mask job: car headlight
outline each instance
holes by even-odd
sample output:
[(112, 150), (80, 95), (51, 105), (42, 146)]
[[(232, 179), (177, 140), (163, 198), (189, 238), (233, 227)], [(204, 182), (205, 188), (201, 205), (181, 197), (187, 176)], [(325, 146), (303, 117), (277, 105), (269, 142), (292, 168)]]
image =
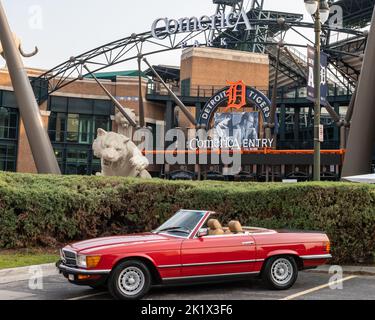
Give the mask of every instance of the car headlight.
[(77, 265), (82, 268), (87, 268), (86, 256), (82, 255), (78, 255), (77, 260)]
[(79, 267), (86, 268), (96, 268), (99, 263), (101, 259), (101, 256), (92, 256), (78, 255), (77, 260), (77, 264)]

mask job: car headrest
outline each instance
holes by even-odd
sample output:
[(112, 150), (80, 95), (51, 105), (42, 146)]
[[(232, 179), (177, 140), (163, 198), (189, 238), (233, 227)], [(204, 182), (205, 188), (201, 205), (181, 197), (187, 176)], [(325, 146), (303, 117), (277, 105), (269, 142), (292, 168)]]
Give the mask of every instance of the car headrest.
[(231, 232), (234, 233), (243, 233), (243, 230), (241, 225), (239, 221), (232, 221), (230, 222), (229, 222), (228, 226)]
[(220, 223), (217, 219), (210, 219), (207, 224), (208, 227), (212, 230), (222, 229), (222, 227)]

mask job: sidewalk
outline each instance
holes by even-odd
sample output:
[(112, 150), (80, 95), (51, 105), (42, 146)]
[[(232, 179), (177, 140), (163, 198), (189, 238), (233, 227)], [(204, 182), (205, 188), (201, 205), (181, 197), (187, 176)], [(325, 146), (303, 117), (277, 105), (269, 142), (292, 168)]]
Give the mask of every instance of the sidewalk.
[(45, 277), (56, 275), (58, 275), (58, 271), (54, 263), (50, 264), (47, 264), (35, 266), (19, 267), (20, 268), (6, 269), (0, 270), (0, 284), (4, 284), (13, 282), (29, 280), (33, 275), (42, 271), (42, 276)]
[[(343, 269), (344, 273), (349, 274), (360, 275), (364, 275), (375, 276), (375, 266), (341, 266)], [(333, 266), (329, 265), (325, 265), (321, 266), (316, 269), (311, 270), (308, 272), (315, 272), (328, 273), (330, 269)]]

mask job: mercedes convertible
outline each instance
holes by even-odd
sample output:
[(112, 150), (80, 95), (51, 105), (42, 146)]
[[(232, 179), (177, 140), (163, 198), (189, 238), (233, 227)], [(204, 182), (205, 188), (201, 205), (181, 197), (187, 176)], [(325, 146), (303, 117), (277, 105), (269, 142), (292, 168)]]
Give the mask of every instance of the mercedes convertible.
[(189, 210), (181, 210), (156, 230), (148, 233), (100, 238), (71, 244), (60, 250), (61, 260), (57, 263), (57, 267), (70, 283), (98, 288), (106, 288), (114, 298), (126, 300), (140, 299), (147, 294), (153, 285), (179, 284), (197, 282), (203, 283), (257, 277), (262, 279), (267, 287), (274, 290), (287, 290), (295, 284), (300, 270), (310, 269), (326, 263), (332, 257), (330, 253), (330, 242), (328, 236), (321, 232), (280, 231), (251, 227), (243, 227), (239, 221), (221, 221), (221, 215), (213, 212)]

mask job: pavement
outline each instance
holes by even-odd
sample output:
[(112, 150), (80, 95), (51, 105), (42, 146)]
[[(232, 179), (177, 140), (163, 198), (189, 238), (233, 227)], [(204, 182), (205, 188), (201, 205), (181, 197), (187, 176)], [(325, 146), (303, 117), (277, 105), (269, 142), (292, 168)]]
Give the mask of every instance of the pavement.
[[(343, 276), (338, 278), (329, 273), (331, 266), (323, 266), (316, 270), (301, 272), (297, 282), (293, 288), (287, 291), (271, 291), (265, 288), (260, 280), (255, 279), (246, 281), (216, 284), (164, 287), (159, 286), (152, 289), (146, 300), (190, 300), (194, 301), (205, 300), (308, 300), (375, 300), (375, 267), (363, 267), (353, 266), (343, 267)], [(4, 270), (0, 270), (0, 300), (110, 300), (111, 296), (106, 291), (97, 291), (90, 288), (77, 286), (69, 284), (63, 276), (59, 275), (53, 263), (46, 265)]]

